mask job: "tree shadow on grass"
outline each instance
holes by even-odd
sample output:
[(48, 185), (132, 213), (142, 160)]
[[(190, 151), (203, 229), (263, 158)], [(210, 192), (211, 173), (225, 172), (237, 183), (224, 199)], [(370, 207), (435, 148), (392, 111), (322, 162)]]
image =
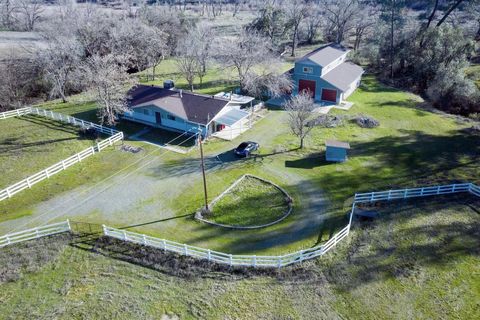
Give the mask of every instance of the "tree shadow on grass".
[(24, 115), (26, 116), (19, 117), (19, 120), (25, 121), (38, 125), (40, 125), (52, 130), (61, 131), (78, 136), (78, 127), (63, 123), (63, 122), (45, 118), (40, 116), (32, 115)]
[[(380, 218), (372, 222), (355, 222), (353, 226), (354, 234), (335, 257), (335, 263), (329, 264), (328, 279), (344, 290), (351, 290), (370, 282), (382, 281), (386, 279), (393, 279), (414, 278), (431, 266), (445, 266), (458, 262), (463, 258), (471, 256), (480, 257), (480, 218), (477, 213), (467, 212), (469, 205), (480, 206), (480, 200), (472, 196), (463, 195), (436, 197), (386, 203), (382, 203), (383, 208), (379, 210)], [(450, 210), (442, 213), (441, 210)]]
[[(0, 141), (0, 153), (4, 156), (8, 156), (19, 151), (23, 149), (27, 149), (32, 147), (48, 145), (66, 141), (77, 140), (75, 137), (58, 139), (46, 140), (39, 141), (35, 142), (29, 142), (27, 143), (21, 142), (21, 137), (13, 137), (15, 138), (10, 138)], [(45, 150), (28, 150), (28, 152), (42, 152)]]

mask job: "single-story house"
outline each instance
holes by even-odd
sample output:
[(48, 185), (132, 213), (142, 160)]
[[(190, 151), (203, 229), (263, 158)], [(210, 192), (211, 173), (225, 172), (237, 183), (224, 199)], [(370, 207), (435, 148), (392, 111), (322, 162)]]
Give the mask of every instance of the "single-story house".
[(350, 51), (341, 46), (333, 44), (329, 44), (313, 51), (296, 61), (293, 70), (290, 71), (292, 79), (294, 83), (293, 94), (297, 94), (302, 91), (310, 93), (316, 102), (321, 102), (339, 104), (349, 96), (359, 86), (362, 74), (365, 72), (361, 67), (350, 62), (346, 62), (347, 54)]
[(123, 115), (122, 118), (154, 127), (161, 128), (175, 132), (193, 134), (201, 133), (204, 138), (208, 137), (218, 132), (225, 130), (233, 132), (242, 132), (241, 128), (248, 126), (250, 114), (231, 105), (231, 100), (213, 96), (199, 94), (173, 88), (168, 89), (155, 86), (141, 85), (137, 85), (128, 92), (128, 104), (131, 110)]

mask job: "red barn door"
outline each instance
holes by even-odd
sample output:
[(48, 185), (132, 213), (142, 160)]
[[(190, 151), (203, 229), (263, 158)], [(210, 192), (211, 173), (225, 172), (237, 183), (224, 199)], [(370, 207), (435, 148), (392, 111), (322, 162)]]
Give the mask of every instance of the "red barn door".
[(299, 87), (298, 91), (299, 93), (303, 92), (307, 92), (310, 93), (311, 97), (314, 98), (315, 98), (315, 96), (316, 82), (311, 80), (301, 80), (300, 78), (299, 83)]
[(337, 91), (334, 89), (322, 89), (322, 100), (327, 101), (336, 102), (337, 95)]

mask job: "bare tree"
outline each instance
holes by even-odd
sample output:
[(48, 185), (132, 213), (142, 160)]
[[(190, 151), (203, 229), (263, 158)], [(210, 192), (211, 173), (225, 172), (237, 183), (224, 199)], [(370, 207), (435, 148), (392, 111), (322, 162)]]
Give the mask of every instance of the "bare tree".
[(215, 34), (213, 30), (210, 26), (203, 24), (199, 24), (189, 32), (186, 37), (186, 43), (187, 41), (194, 51), (194, 55), (197, 61), (197, 74), (200, 80), (200, 85), (202, 84), (203, 78), (207, 72), (207, 65), (212, 55), (212, 44), (215, 38)]
[(12, 51), (0, 59), (0, 108), (4, 109), (20, 107), (25, 104), (31, 101), (31, 98), (40, 91), (40, 86), (39, 71), (36, 65), (28, 58), (18, 58), (17, 52)]
[(189, 41), (183, 40), (179, 42), (177, 49), (177, 53), (176, 64), (180, 72), (187, 81), (191, 91), (194, 91), (194, 80), (197, 75), (198, 71), (201, 67), (199, 67), (198, 61), (195, 48), (190, 45)]
[(67, 87), (73, 83), (73, 75), (75, 71), (79, 66), (82, 53), (82, 48), (78, 42), (74, 38), (66, 37), (57, 37), (48, 39), (46, 47), (37, 54), (37, 62), (42, 70), (46, 81), (50, 84), (50, 90), (49, 97), (52, 98), (60, 97), (64, 103), (67, 102)]
[(256, 32), (252, 31), (246, 32), (248, 31), (242, 29), (238, 37), (236, 38), (224, 38), (217, 42), (217, 49), (218, 53), (217, 57), (225, 67), (232, 67), (237, 71), (241, 87), (243, 90), (245, 88), (246, 76), (256, 65), (263, 64), (267, 64), (272, 58), (269, 45), (269, 41), (265, 38), (261, 36)]
[(23, 21), (25, 30), (30, 31), (34, 30), (35, 25), (41, 17), (41, 14), (45, 11), (40, 0), (20, 0), (18, 3), (18, 9), (19, 15), (23, 17)]
[(291, 0), (286, 2), (285, 7), (285, 12), (288, 22), (291, 27), (292, 31), (292, 36), (291, 41), (292, 39), (291, 57), (295, 56), (295, 49), (297, 45), (299, 28), (301, 23), (305, 17), (307, 13), (308, 8), (304, 0)]
[(357, 52), (363, 39), (369, 31), (373, 28), (375, 24), (378, 20), (378, 15), (374, 7), (368, 6), (366, 4), (359, 8), (358, 13), (354, 15), (352, 23), (353, 27), (354, 43), (353, 50)]
[(16, 21), (16, 14), (18, 10), (18, 7), (16, 3), (12, 0), (1, 0), (0, 3), (0, 26), (2, 26), (9, 30), (12, 30)]
[(89, 86), (96, 102), (98, 106), (98, 116), (102, 124), (113, 125), (117, 122), (118, 116), (130, 110), (127, 103), (127, 93), (134, 83), (132, 79), (128, 74), (125, 67), (122, 67), (124, 64), (112, 55), (100, 56), (96, 55), (89, 58), (84, 64), (82, 68), (82, 72), (86, 82)]
[(306, 33), (306, 39), (309, 44), (313, 44), (319, 33), (320, 27), (322, 26), (323, 22), (323, 12), (316, 6), (312, 5), (307, 12), (305, 19)]
[(291, 78), (287, 73), (278, 73), (280, 61), (276, 63), (273, 61), (260, 70), (256, 70), (256, 72), (250, 71), (245, 78), (244, 90), (254, 97), (261, 98), (265, 96), (273, 97), (277, 97), (292, 91), (293, 85)]
[(352, 22), (353, 18), (359, 11), (358, 0), (325, 0), (324, 5), (327, 20), (329, 21), (328, 30), (330, 31), (332, 40), (339, 44), (343, 42), (347, 33), (353, 28)]
[(295, 135), (300, 139), (300, 148), (302, 149), (304, 146), (304, 140), (312, 130), (313, 126), (308, 126), (308, 122), (311, 120), (313, 113), (314, 106), (314, 102), (309, 92), (300, 92), (299, 94), (292, 97), (285, 105), (285, 109), (288, 113), (289, 117), (288, 122), (291, 132)]

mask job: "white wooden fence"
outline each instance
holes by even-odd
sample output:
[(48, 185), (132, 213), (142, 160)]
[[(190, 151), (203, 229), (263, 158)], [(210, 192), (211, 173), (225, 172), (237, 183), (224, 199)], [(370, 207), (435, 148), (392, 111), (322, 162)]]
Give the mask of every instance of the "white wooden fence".
[[(281, 268), (296, 263), (322, 256), (328, 252), (349, 235), (356, 203), (361, 203), (381, 201), (387, 201), (398, 199), (457, 193), (470, 193), (480, 198), (480, 187), (472, 183), (445, 185), (441, 186), (394, 190), (366, 193), (359, 193), (355, 195), (355, 201), (351, 209), (349, 223), (324, 244), (292, 253), (278, 256), (256, 255), (234, 255), (179, 243), (124, 230), (103, 226), (103, 234), (106, 236), (175, 253), (196, 258), (231, 266), (239, 266)], [(10, 234), (0, 237), (0, 248), (8, 245), (72, 230), (69, 221), (67, 221)]]
[(321, 256), (329, 251), (338, 243), (349, 234), (349, 226), (347, 226), (337, 233), (325, 244), (308, 249), (302, 250), (289, 254), (277, 256), (241, 255), (234, 255), (174, 242), (124, 230), (103, 226), (105, 236), (107, 236), (129, 242), (140, 244), (175, 253), (196, 258), (204, 259), (209, 261), (233, 266), (270, 267), (280, 268), (295, 263)]
[(349, 223), (341, 230), (334, 235), (330, 240), (323, 244), (307, 249), (284, 255), (276, 256), (236, 255), (229, 254), (170, 241), (124, 230), (103, 226), (104, 235), (125, 241), (152, 247), (171, 252), (183, 255), (206, 260), (231, 266), (272, 267), (279, 268), (324, 255), (341, 241), (349, 235), (356, 204), (361, 203), (381, 201), (388, 201), (399, 199), (458, 193), (465, 193), (469, 192), (476, 196), (480, 197), (480, 188), (472, 183), (465, 183), (461, 184), (457, 184), (428, 187), (382, 191), (381, 192), (359, 193), (355, 194), (354, 202), (350, 214)]
[(66, 221), (57, 223), (35, 228), (22, 231), (5, 235), (0, 237), (0, 248), (9, 245), (26, 241), (43, 237), (60, 233), (67, 232), (71, 231), (69, 220)]
[(0, 191), (0, 201), (10, 198), (14, 195), (23, 190), (30, 188), (35, 184), (41, 181), (49, 178), (53, 175), (58, 173), (79, 162), (99, 152), (118, 141), (123, 140), (124, 136), (122, 132), (96, 124), (69, 116), (37, 108), (28, 107), (24, 108), (0, 113), (0, 119), (4, 119), (29, 114), (35, 114), (85, 128), (94, 128), (95, 130), (104, 134), (110, 135), (110, 137), (99, 142), (94, 146), (88, 148), (45, 169), (4, 189)]
[(423, 187), (408, 189), (400, 189), (377, 192), (363, 193), (359, 193), (355, 194), (355, 203), (361, 203), (381, 201), (389, 200), (402, 199), (417, 197), (422, 197), (446, 194), (458, 193), (463, 192), (471, 192), (472, 188), (477, 188), (474, 184), (468, 183), (463, 183), (461, 184), (441, 185), (439, 186)]

